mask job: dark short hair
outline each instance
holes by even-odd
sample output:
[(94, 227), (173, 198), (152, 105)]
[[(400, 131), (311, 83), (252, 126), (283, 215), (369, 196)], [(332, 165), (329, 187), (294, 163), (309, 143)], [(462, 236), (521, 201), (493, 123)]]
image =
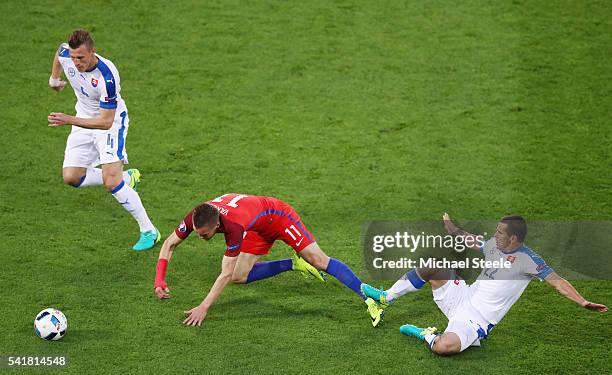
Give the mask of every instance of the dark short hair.
[(525, 220), (522, 216), (516, 215), (510, 215), (503, 217), (499, 222), (504, 223), (507, 225), (507, 232), (509, 236), (515, 235), (519, 242), (523, 242), (527, 234), (527, 225)]
[(74, 49), (78, 48), (82, 45), (86, 45), (90, 51), (94, 46), (94, 42), (89, 32), (82, 29), (75, 30), (70, 36), (68, 43), (70, 48)]
[(195, 228), (200, 228), (217, 224), (219, 216), (219, 212), (217, 208), (213, 205), (206, 203), (202, 203), (193, 210), (193, 223)]

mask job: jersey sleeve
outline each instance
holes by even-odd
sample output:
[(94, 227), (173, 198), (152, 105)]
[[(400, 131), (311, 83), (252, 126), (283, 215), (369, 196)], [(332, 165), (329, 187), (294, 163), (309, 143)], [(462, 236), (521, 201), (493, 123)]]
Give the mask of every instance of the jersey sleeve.
[(183, 240), (186, 239), (193, 230), (193, 214), (191, 211), (175, 229), (175, 233), (179, 238)]
[(57, 52), (59, 58), (70, 58), (69, 49), (69, 45), (66, 43), (62, 43), (59, 47)]
[(68, 63), (71, 62), (70, 58), (69, 49), (69, 45), (66, 43), (62, 43), (58, 48), (57, 52), (58, 58), (58, 60), (64, 70), (64, 72), (68, 77), (68, 72), (66, 71), (68, 68)]
[(539, 278), (537, 279), (543, 280), (552, 273), (555, 271), (549, 266), (546, 263), (539, 255), (532, 251), (527, 252), (528, 256), (529, 256), (526, 262), (524, 273), (529, 276)]
[(230, 257), (234, 257), (239, 255), (245, 233), (246, 233), (243, 227), (239, 224), (228, 221), (223, 221), (226, 245), (226, 250), (224, 255)]

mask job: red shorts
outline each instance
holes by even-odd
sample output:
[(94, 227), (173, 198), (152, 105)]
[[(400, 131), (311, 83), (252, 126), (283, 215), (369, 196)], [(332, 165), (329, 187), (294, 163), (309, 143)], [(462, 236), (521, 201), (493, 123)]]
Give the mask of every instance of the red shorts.
[(257, 231), (247, 231), (241, 246), (241, 252), (258, 255), (266, 255), (276, 240), (281, 240), (291, 247), (298, 253), (306, 247), (315, 241), (314, 239), (302, 222), (299, 216), (291, 206), (283, 202), (279, 205), (277, 204), (270, 214), (264, 216), (259, 220), (264, 220), (263, 225), (257, 225), (264, 228)]

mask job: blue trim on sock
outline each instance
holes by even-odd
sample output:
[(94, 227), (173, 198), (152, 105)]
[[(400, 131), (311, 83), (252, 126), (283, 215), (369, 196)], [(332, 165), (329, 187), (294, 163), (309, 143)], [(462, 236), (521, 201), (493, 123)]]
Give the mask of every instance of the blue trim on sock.
[(422, 288), (425, 284), (426, 282), (425, 281), (421, 279), (416, 270), (417, 269), (413, 269), (406, 274), (408, 279), (415, 288), (418, 289)]
[(124, 187), (125, 183), (124, 181), (120, 181), (122, 182), (114, 188), (111, 192), (111, 194), (114, 194), (120, 190)]
[(357, 294), (363, 299), (365, 300), (366, 298), (362, 293), (360, 289), (362, 282), (354, 273), (349, 267), (342, 262), (334, 258), (330, 258), (328, 266), (326, 270), (327, 273), (333, 276), (337, 279), (343, 284), (352, 290)]
[(86, 175), (85, 175), (81, 177), (79, 182), (77, 183), (79, 184), (73, 185), (72, 184), (73, 187), (78, 188), (82, 185), (86, 177)]
[(434, 337), (429, 345), (430, 350), (434, 351), (433, 350), (433, 346), (438, 339), (439, 339), (440, 335), (441, 334), (436, 334), (435, 337)]
[(273, 261), (263, 262), (256, 263), (248, 274), (246, 283), (250, 283), (259, 280), (275, 276), (283, 272), (288, 271), (292, 269), (293, 264), (291, 259), (284, 259), (282, 260), (277, 260)]

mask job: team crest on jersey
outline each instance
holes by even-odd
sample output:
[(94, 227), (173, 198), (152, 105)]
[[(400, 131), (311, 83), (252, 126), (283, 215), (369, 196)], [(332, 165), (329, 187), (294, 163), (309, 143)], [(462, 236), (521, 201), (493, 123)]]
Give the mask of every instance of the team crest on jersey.
[(511, 262), (509, 263), (514, 263), (514, 262), (516, 259), (516, 257), (511, 255), (507, 257), (507, 261)]
[(98, 80), (94, 78), (91, 78), (91, 83), (94, 88), (97, 87), (98, 83)]
[(70, 77), (74, 77), (76, 74), (76, 72), (74, 68), (71, 67), (68, 69), (68, 73)]
[(179, 232), (183, 233), (187, 231), (186, 225), (184, 221), (182, 221), (179, 227)]

